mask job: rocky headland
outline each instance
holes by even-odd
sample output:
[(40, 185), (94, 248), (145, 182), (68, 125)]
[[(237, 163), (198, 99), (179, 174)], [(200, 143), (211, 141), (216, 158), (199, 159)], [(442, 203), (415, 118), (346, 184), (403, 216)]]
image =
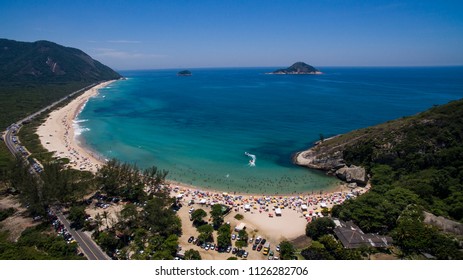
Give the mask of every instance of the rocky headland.
[[(324, 141), (317, 141), (315, 146), (305, 151), (299, 152), (293, 158), (294, 163), (301, 166), (305, 166), (309, 168), (325, 171), (329, 175), (335, 176), (341, 180), (349, 183), (349, 187), (354, 188), (358, 186), (365, 186), (368, 182), (369, 176), (364, 168), (360, 166), (346, 164), (346, 163), (343, 157), (343, 148), (347, 143), (333, 146), (329, 145), (323, 145)], [(330, 140), (336, 138), (335, 136), (327, 140)]]

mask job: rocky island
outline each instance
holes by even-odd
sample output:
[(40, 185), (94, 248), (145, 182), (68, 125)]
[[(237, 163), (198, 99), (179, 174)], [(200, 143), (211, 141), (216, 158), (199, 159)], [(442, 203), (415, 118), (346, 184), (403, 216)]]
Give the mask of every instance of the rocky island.
[(177, 76), (190, 76), (192, 75), (191, 71), (187, 70), (184, 70), (179, 72), (178, 71)]
[(319, 70), (310, 65), (307, 64), (303, 62), (297, 62), (285, 69), (279, 69), (275, 71), (266, 74), (278, 74), (282, 75), (287, 74), (293, 75), (306, 74), (312, 74), (310, 75), (317, 74), (323, 74)]

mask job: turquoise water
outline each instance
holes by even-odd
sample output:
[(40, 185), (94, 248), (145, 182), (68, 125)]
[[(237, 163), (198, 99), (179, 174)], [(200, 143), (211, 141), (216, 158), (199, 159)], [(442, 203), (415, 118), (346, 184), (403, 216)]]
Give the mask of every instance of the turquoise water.
[[(140, 167), (156, 166), (169, 170), (169, 179), (208, 188), (230, 191), (271, 194), (316, 191), (329, 188), (336, 180), (319, 172), (292, 165), (291, 158), (293, 153), (308, 148), (323, 135), (327, 137), (420, 112), (436, 104), (441, 104), (463, 97), (463, 67), (442, 68), (321, 68), (325, 75), (264, 75), (274, 68), (212, 69), (192, 69), (193, 77), (176, 77), (176, 70), (128, 71), (120, 72), (129, 79), (116, 82), (101, 90), (99, 95), (88, 102), (79, 117), (82, 132), (80, 140), (90, 148), (107, 158), (115, 158), (136, 164)], [(245, 151), (256, 155), (256, 167), (250, 167)]]

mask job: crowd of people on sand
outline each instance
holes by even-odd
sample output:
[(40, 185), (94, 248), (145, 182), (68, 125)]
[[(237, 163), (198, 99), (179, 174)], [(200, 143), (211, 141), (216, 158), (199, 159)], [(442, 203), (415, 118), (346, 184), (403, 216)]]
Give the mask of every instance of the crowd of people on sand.
[(176, 197), (178, 201), (190, 205), (194, 203), (209, 206), (216, 204), (223, 204), (229, 206), (236, 212), (244, 211), (253, 214), (262, 214), (272, 216), (274, 215), (273, 211), (278, 208), (287, 211), (293, 211), (300, 213), (300, 217), (306, 219), (310, 222), (314, 216), (322, 217), (322, 208), (330, 209), (335, 205), (342, 204), (345, 200), (354, 198), (369, 190), (369, 186), (346, 191), (339, 191), (328, 193), (320, 193), (316, 194), (312, 193), (296, 195), (247, 195), (224, 192), (207, 191), (177, 186), (170, 186), (171, 195)]
[[(89, 157), (84, 156), (86, 155), (81, 155), (79, 151), (73, 147), (72, 139), (71, 138), (73, 134), (70, 134), (71, 129), (74, 129), (72, 125), (68, 121), (69, 119), (68, 114), (70, 113), (68, 110), (61, 120), (61, 123), (65, 130), (64, 135), (63, 142), (68, 152), (68, 153), (63, 156), (70, 160), (69, 165), (74, 168), (82, 170), (88, 170), (86, 171), (96, 172), (100, 166), (98, 163), (92, 163)], [(60, 153), (64, 154), (63, 152)]]

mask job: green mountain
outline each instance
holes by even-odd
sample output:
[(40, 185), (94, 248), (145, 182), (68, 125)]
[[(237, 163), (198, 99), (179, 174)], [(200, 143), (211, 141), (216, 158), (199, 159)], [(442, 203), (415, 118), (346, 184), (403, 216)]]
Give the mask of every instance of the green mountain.
[(42, 84), (57, 83), (80, 82), (93, 82), (105, 80), (117, 79), (121, 77), (117, 72), (95, 60), (82, 51), (74, 48), (66, 47), (47, 41), (39, 41), (31, 43), (27, 42), (21, 42), (5, 39), (0, 39), (0, 84), (22, 84), (27, 83)]
[(271, 74), (321, 74), (321, 72), (317, 69), (312, 66), (307, 64), (303, 62), (297, 62), (295, 63), (289, 67), (284, 69), (279, 69), (270, 73)]
[(420, 255), (425, 252), (439, 259), (462, 259), (463, 255), (461, 251), (463, 235), (454, 236), (448, 226), (437, 226), (427, 221), (429, 213), (458, 222), (463, 222), (463, 99), (440, 106), (436, 106), (422, 113), (392, 121), (375, 126), (358, 130), (322, 141), (310, 149), (297, 154), (294, 159), (297, 164), (326, 171), (344, 180), (359, 183), (369, 178), (372, 186), (369, 192), (355, 199), (333, 208), (332, 215), (343, 220), (352, 220), (366, 232), (390, 234), (405, 255)]

